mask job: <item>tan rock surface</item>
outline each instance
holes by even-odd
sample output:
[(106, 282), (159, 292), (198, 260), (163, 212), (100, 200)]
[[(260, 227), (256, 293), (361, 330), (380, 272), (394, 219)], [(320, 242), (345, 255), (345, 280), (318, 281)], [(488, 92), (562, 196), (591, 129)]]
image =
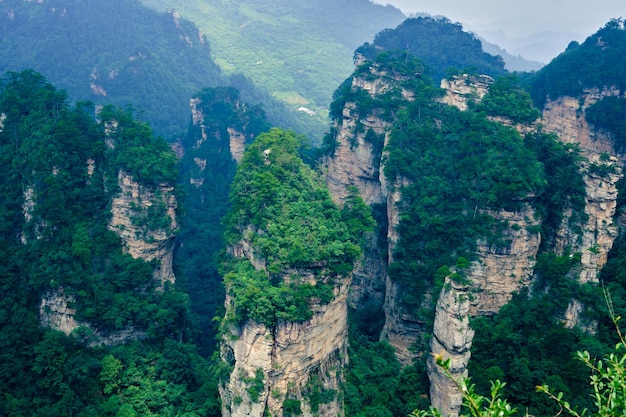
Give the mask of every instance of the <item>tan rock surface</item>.
[(445, 416), (455, 417), (459, 415), (463, 397), (457, 386), (444, 372), (442, 368), (435, 363), (435, 356), (439, 356), (446, 360), (450, 358), (450, 366), (449, 370), (455, 380), (467, 377), (467, 365), (471, 356), (470, 349), (475, 332), (469, 327), (469, 319), (470, 295), (467, 287), (446, 278), (444, 285), (439, 296), (436, 308), (431, 343), (431, 353), (427, 360), (428, 375), (431, 383), (430, 391), (431, 405), (438, 409)]
[[(172, 265), (172, 257), (174, 232), (177, 228), (176, 210), (177, 204), (174, 194), (174, 187), (168, 184), (159, 185), (154, 188), (145, 186), (135, 181), (132, 176), (120, 170), (118, 174), (118, 181), (119, 191), (113, 198), (111, 202), (111, 217), (108, 228), (120, 236), (125, 249), (133, 258), (142, 259), (148, 262), (156, 260), (158, 265), (153, 276), (162, 283), (175, 281)], [(159, 213), (167, 223), (167, 227), (154, 229), (145, 224), (139, 224), (148, 214), (148, 208), (154, 205), (160, 205), (161, 209)]]

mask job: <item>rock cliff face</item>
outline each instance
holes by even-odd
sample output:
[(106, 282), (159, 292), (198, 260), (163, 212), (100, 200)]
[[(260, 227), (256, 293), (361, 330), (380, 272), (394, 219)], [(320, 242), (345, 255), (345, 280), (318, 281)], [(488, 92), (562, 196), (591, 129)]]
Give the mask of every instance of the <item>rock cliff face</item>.
[[(347, 362), (347, 297), (351, 279), (348, 277), (335, 284), (333, 301), (325, 305), (316, 303), (312, 304), (313, 318), (303, 323), (281, 322), (274, 328), (250, 321), (240, 326), (231, 325), (223, 338), (221, 357), (232, 369), (228, 378), (220, 387), (220, 395), (222, 399), (222, 416), (227, 417), (261, 417), (269, 415), (278, 417), (296, 414), (306, 417), (334, 417), (343, 415), (343, 407), (338, 393), (342, 379), (342, 370)], [(310, 400), (310, 394), (316, 390), (336, 393), (331, 400), (323, 404), (313, 404)], [(305, 271), (293, 270), (289, 274), (296, 274), (314, 281), (314, 276)], [(241, 248), (231, 253), (247, 258), (252, 253)], [(227, 295), (226, 306), (230, 308), (230, 300)], [(254, 265), (260, 265), (257, 258)]]
[[(451, 360), (451, 373), (457, 378), (467, 377), (467, 367), (470, 357), (470, 350), (474, 334), (469, 325), (469, 317), (494, 314), (511, 299), (513, 294), (531, 283), (535, 261), (541, 240), (539, 233), (534, 231), (539, 224), (531, 204), (526, 202), (519, 211), (511, 212), (505, 210), (489, 213), (497, 220), (507, 222), (508, 226), (503, 232), (506, 246), (493, 246), (478, 241), (477, 260), (472, 263), (466, 275), (470, 285), (462, 285), (446, 280), (436, 305), (431, 346), (431, 355), (440, 355)], [(431, 385), (430, 389), (431, 403), (441, 411), (444, 416), (458, 416), (462, 400), (462, 396), (456, 387), (430, 357), (427, 363), (428, 374)]]
[(229, 127), (228, 129), (229, 139), (229, 145), (231, 154), (237, 163), (241, 162), (245, 151), (246, 140), (246, 136), (242, 133), (233, 128)]
[[(381, 276), (385, 279), (384, 305), (385, 321), (381, 336), (393, 346), (400, 361), (408, 365), (414, 356), (409, 348), (432, 331), (399, 305), (401, 288), (389, 279), (386, 272), (387, 265), (393, 261), (394, 248), (398, 240), (396, 229), (401, 215), (398, 205), (402, 198), (403, 179), (398, 179), (392, 184), (386, 184), (380, 163), (385, 156), (365, 138), (369, 129), (384, 138), (384, 145), (388, 142), (390, 124), (375, 107), (366, 115), (361, 114), (356, 103), (346, 101), (341, 117), (334, 125), (336, 147), (333, 154), (325, 159), (326, 179), (334, 199), (340, 203), (346, 198), (349, 186), (356, 186), (366, 202), (372, 206), (384, 203), (387, 217), (387, 257), (367, 256), (362, 270), (355, 269), (355, 284), (352, 290), (352, 305), (358, 307), (365, 294), (373, 288), (381, 288)], [(512, 298), (512, 294), (531, 284), (541, 237), (537, 231), (541, 222), (533, 206), (533, 195), (516, 212), (502, 211), (488, 213), (495, 219), (507, 225), (503, 233), (504, 245), (493, 246), (481, 241), (477, 242), (477, 260), (465, 271), (471, 285), (467, 288), (449, 282), (441, 292), (435, 311), (434, 331), (431, 346), (432, 353), (453, 358), (453, 370), (456, 375), (465, 375), (473, 333), (466, 322), (468, 317), (494, 314)], [(597, 280), (597, 273), (604, 265), (617, 233), (615, 222), (617, 191), (616, 184), (623, 177), (621, 165), (626, 159), (614, 150), (609, 135), (595, 130), (585, 121), (585, 109), (604, 96), (620, 94), (614, 89), (588, 90), (581, 98), (563, 98), (548, 102), (543, 113), (542, 121), (544, 131), (556, 133), (562, 142), (577, 144), (581, 147), (585, 161), (582, 166), (586, 188), (586, 223), (579, 226), (582, 231), (571, 227), (567, 212), (553, 249), (561, 254), (567, 249), (583, 253), (579, 281), (586, 282)], [(440, 83), (445, 92), (440, 102), (466, 111), (470, 100), (479, 101), (485, 96), (494, 80), (486, 76), (461, 75)], [(431, 360), (428, 366), (433, 404), (449, 415), (457, 416), (461, 398)], [(364, 90), (374, 99), (400, 82), (372, 65), (365, 76), (354, 76), (351, 88)], [(580, 325), (579, 314), (583, 307), (574, 301), (566, 314), (565, 321), (568, 326)], [(508, 119), (490, 118), (495, 122), (514, 127), (521, 135), (537, 130), (537, 125), (513, 125)], [(436, 294), (425, 294), (425, 303), (431, 305)], [(412, 94), (403, 90), (403, 96), (410, 101)], [(357, 64), (362, 65), (366, 61), (357, 59)]]
[[(332, 154), (324, 158), (325, 178), (333, 199), (341, 205), (349, 193), (349, 187), (356, 187), (364, 201), (375, 210), (381, 210), (381, 215), (387, 218), (397, 216), (395, 206), (389, 204), (389, 187), (386, 183), (382, 161), (384, 160), (383, 150), (389, 140), (389, 132), (390, 122), (383, 117), (383, 110), (374, 106), (366, 115), (358, 108), (357, 103), (348, 101), (344, 105), (340, 119), (334, 121), (333, 131), (336, 145)], [(363, 260), (353, 270), (353, 282), (350, 292), (350, 305), (356, 309), (367, 304), (369, 308), (382, 308), (388, 293), (386, 278), (388, 261), (385, 249), (380, 247), (376, 237), (372, 234), (368, 237)], [(382, 70), (377, 64), (371, 64), (366, 73), (353, 77), (350, 89), (354, 91), (362, 90), (375, 100), (382, 95), (397, 89), (405, 100), (412, 100), (414, 94), (400, 85), (409, 77)], [(356, 67), (365, 64), (363, 56), (357, 56), (355, 60)], [(377, 136), (376, 143), (370, 139), (372, 134)]]
[(493, 78), (485, 75), (470, 75), (465, 74), (456, 76), (451, 79), (442, 79), (440, 87), (446, 91), (445, 95), (442, 99), (442, 103), (457, 107), (463, 111), (468, 109), (468, 102), (471, 100), (479, 102), (487, 93), (489, 89), (489, 85), (494, 82)]
[(467, 365), (471, 356), (470, 349), (475, 332), (469, 327), (470, 295), (468, 286), (459, 284), (447, 278), (437, 302), (435, 319), (430, 347), (432, 355), (428, 356), (427, 363), (428, 374), (431, 384), (430, 390), (431, 404), (441, 412), (443, 416), (455, 416), (459, 414), (463, 398), (462, 394), (456, 385), (436, 363), (436, 357), (445, 360), (450, 359), (450, 366), (449, 370), (455, 380), (467, 377)]
[(479, 242), (477, 249), (478, 260), (472, 263), (467, 275), (468, 279), (472, 282), (472, 299), (469, 310), (470, 316), (492, 315), (498, 312), (500, 308), (511, 300), (513, 294), (531, 283), (535, 261), (541, 241), (541, 235), (535, 231), (540, 224), (540, 220), (536, 217), (534, 208), (530, 203), (526, 203), (517, 211), (513, 212), (505, 211), (491, 212), (492, 217), (509, 225), (503, 232), (502, 238), (507, 242), (505, 246), (492, 246), (484, 242)]
[[(386, 287), (384, 304), (385, 322), (381, 334), (381, 339), (389, 342), (395, 349), (397, 358), (404, 365), (410, 364), (414, 356), (410, 349), (420, 338), (426, 332), (431, 330), (426, 328), (425, 323), (421, 321), (402, 308), (400, 304), (400, 293), (403, 289), (386, 275)], [(402, 198), (401, 187), (408, 185), (408, 180), (397, 178), (387, 196), (387, 220), (388, 224), (387, 237), (388, 252), (387, 257), (390, 265), (393, 261), (393, 254), (399, 238), (397, 230), (400, 220), (400, 210), (398, 206)], [(433, 295), (427, 294), (424, 301), (425, 305), (431, 303)]]
[(121, 238), (125, 249), (133, 258), (142, 259), (147, 262), (156, 261), (157, 266), (154, 272), (154, 278), (162, 283), (175, 281), (172, 265), (174, 234), (177, 227), (176, 212), (177, 203), (173, 193), (174, 187), (168, 184), (162, 184), (155, 187), (147, 187), (137, 182), (128, 174), (120, 170), (118, 174), (118, 181), (119, 191), (113, 198), (111, 204), (111, 218), (108, 228), (117, 233)]
[[(581, 98), (564, 97), (547, 103), (543, 113), (544, 130), (556, 134), (562, 142), (580, 145), (584, 159), (581, 165), (586, 192), (586, 204), (584, 209), (587, 219), (585, 224), (576, 225), (580, 230), (573, 229), (569, 221), (572, 213), (566, 213), (553, 249), (561, 255), (567, 250), (582, 253), (579, 282), (597, 282), (597, 275), (606, 263), (608, 254), (618, 233), (615, 218), (617, 195), (617, 183), (623, 176), (620, 162), (625, 158), (616, 152), (608, 135), (594, 130), (585, 119), (585, 109), (605, 95), (616, 95), (616, 90), (607, 89), (602, 91), (589, 89)], [(527, 203), (525, 209), (515, 213), (509, 212), (491, 213), (494, 218), (508, 222), (509, 226), (506, 237), (510, 243), (505, 247), (492, 248), (479, 242), (478, 250), (479, 260), (471, 265), (468, 277), (472, 283), (472, 301), (468, 302), (467, 316), (494, 315), (511, 297), (512, 293), (531, 283), (535, 258), (540, 244), (540, 235), (531, 232), (538, 224), (531, 204)], [(440, 298), (448, 301), (437, 303), (432, 346), (432, 354), (442, 354), (453, 359), (452, 369), (459, 375), (463, 375), (466, 358), (461, 353), (471, 346), (472, 333), (462, 326), (458, 326), (458, 317), (451, 317), (449, 306), (462, 307), (449, 301), (452, 290), (443, 288)], [(430, 360), (428, 368), (431, 385), (431, 400), (445, 415), (458, 416), (459, 393), (442, 377), (440, 370)], [(592, 331), (593, 324), (581, 322), (580, 314), (584, 307), (579, 301), (573, 300), (565, 313), (564, 322), (567, 327), (582, 326)], [(454, 329), (443, 336), (437, 336), (442, 327)], [(458, 343), (444, 343), (440, 340), (447, 338)], [(459, 100), (449, 100), (452, 104)]]
[[(381, 186), (380, 150), (375, 150), (373, 144), (365, 139), (366, 129), (371, 129), (378, 135), (384, 134), (388, 124), (375, 115), (370, 115), (360, 120), (356, 103), (346, 103), (342, 113), (342, 119), (336, 122), (335, 129), (336, 148), (332, 157), (325, 159), (326, 170), (326, 181), (334, 200), (341, 204), (348, 195), (348, 187), (356, 186), (364, 200), (368, 205), (384, 203), (385, 199)], [(354, 80), (353, 87), (357, 84), (366, 84)]]
[[(585, 120), (585, 110), (603, 97), (620, 95), (619, 91), (612, 88), (586, 90), (579, 98), (565, 97), (547, 102), (543, 114), (545, 130), (556, 134), (562, 142), (579, 145), (585, 159), (581, 165), (586, 192), (585, 212), (587, 220), (579, 234), (570, 229), (565, 218), (554, 249), (561, 254), (568, 246), (573, 251), (582, 253), (579, 277), (580, 283), (597, 282), (597, 275), (606, 263), (608, 254), (618, 234), (618, 229), (615, 221), (617, 202), (617, 182), (623, 177), (622, 166), (626, 158), (614, 149), (610, 135), (595, 129)], [(581, 324), (579, 314), (583, 308), (576, 299), (570, 305), (565, 316), (565, 325), (571, 327)], [(604, 168), (598, 173), (598, 167)]]
[[(534, 260), (541, 242), (539, 234), (529, 232), (540, 223), (535, 218), (534, 209), (530, 203), (525, 203), (523, 208), (516, 212), (501, 211), (489, 213), (492, 217), (509, 225), (504, 232), (507, 245), (503, 247), (493, 247), (483, 242), (478, 242), (477, 255), (478, 260), (472, 264), (467, 274), (472, 284), (472, 301), (469, 306), (470, 316), (495, 314), (502, 306), (511, 299), (513, 293), (529, 283), (533, 274)], [(387, 278), (385, 305), (386, 320), (382, 335), (396, 350), (397, 356), (402, 363), (409, 364), (414, 355), (409, 349), (431, 331), (425, 324), (407, 312), (398, 304), (399, 294), (402, 290), (398, 285)], [(480, 101), (488, 91), (489, 86), (493, 81), (492, 77), (461, 75), (449, 80), (442, 80), (441, 87), (447, 92), (442, 99), (443, 103), (457, 107), (461, 110), (467, 110), (469, 100)], [(388, 234), (389, 261), (393, 262), (393, 251), (398, 238), (396, 231), (400, 214), (397, 207), (402, 198), (400, 190), (403, 184), (399, 179), (389, 194), (387, 206), (389, 227)], [(429, 309), (435, 294), (426, 294), (424, 307)], [(435, 311), (440, 320), (445, 320), (448, 315)], [(447, 391), (436, 395), (440, 398), (447, 395)], [(446, 325), (436, 321), (434, 325), (441, 327)], [(435, 387), (433, 393), (438, 392)]]
[[(125, 251), (135, 258), (155, 263), (153, 278), (162, 284), (175, 281), (172, 265), (174, 235), (177, 225), (175, 209), (177, 205), (173, 186), (166, 184), (150, 187), (137, 183), (129, 174), (119, 170), (118, 177), (119, 192), (111, 198), (111, 217), (108, 228), (120, 235)], [(75, 310), (71, 308), (74, 298), (71, 291), (62, 287), (47, 292), (42, 298), (39, 309), (40, 321), (43, 325), (63, 332), (68, 335), (82, 327), (90, 330), (93, 336), (89, 342), (94, 345), (102, 344), (111, 345), (146, 337), (145, 333), (133, 328), (128, 328), (113, 332), (103, 332), (86, 322), (78, 322), (75, 318)], [(26, 221), (31, 221), (32, 205), (36, 204), (36, 198), (33, 191), (26, 200), (24, 213)], [(93, 174), (93, 163), (88, 161), (87, 170)]]
[(87, 330), (91, 333), (88, 337), (87, 341), (90, 346), (104, 345), (108, 346), (122, 344), (130, 340), (139, 340), (147, 337), (146, 333), (137, 329), (130, 327), (120, 330), (108, 332), (103, 332), (93, 327), (90, 323), (77, 321), (75, 317), (76, 310), (69, 306), (74, 302), (74, 297), (66, 293), (62, 287), (57, 289), (50, 291), (42, 297), (39, 310), (40, 321), (42, 326), (51, 328), (62, 332), (67, 335), (75, 334), (78, 329), (83, 328)]
[[(192, 116), (192, 124), (200, 128), (200, 136), (194, 145), (194, 149), (199, 148), (209, 137), (209, 135), (213, 135), (215, 140), (222, 140), (220, 130), (214, 126), (210, 126), (206, 124), (202, 98), (197, 97), (190, 99), (190, 105)], [(228, 126), (224, 135), (228, 135), (228, 142), (230, 153), (235, 161), (240, 162), (245, 150), (246, 143), (250, 138), (240, 130), (232, 126)], [(245, 112), (245, 106), (242, 106), (238, 99), (225, 98), (232, 106), (235, 111)]]

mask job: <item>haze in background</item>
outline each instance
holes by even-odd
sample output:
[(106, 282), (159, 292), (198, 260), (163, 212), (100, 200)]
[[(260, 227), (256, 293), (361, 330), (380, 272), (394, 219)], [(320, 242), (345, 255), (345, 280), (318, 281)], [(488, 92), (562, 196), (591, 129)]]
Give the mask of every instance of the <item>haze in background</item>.
[(521, 1), (499, 0), (371, 0), (377, 3), (390, 4), (400, 9), (407, 15), (422, 13), (445, 16), (452, 21), (461, 23), (465, 30), (474, 32), (488, 41), (499, 45), (513, 55), (520, 55), (528, 59), (546, 63), (563, 51), (572, 40), (580, 42), (606, 24), (610, 19), (626, 16), (626, 5), (623, 0), (598, 0), (591, 2), (587, 0), (529, 0)]

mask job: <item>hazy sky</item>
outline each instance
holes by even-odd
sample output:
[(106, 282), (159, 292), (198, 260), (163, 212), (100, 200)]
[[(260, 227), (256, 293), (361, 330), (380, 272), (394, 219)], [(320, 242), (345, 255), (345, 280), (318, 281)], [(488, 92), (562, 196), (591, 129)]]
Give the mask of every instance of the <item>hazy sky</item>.
[(621, 0), (463, 0), (372, 0), (377, 3), (392, 4), (406, 13), (424, 12), (433, 15), (444, 15), (454, 22), (460, 22), (466, 30), (478, 32), (502, 30), (510, 37), (519, 37), (546, 30), (566, 31), (580, 33), (586, 37), (596, 31), (612, 18), (626, 17), (626, 1)]

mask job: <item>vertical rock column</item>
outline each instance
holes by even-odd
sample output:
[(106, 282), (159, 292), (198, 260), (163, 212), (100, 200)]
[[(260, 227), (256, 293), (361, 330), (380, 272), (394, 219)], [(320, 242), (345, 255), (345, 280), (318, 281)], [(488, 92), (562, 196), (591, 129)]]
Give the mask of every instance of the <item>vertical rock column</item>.
[[(386, 197), (384, 187), (380, 184), (384, 177), (382, 173), (380, 149), (376, 149), (373, 144), (365, 140), (366, 131), (372, 130), (376, 135), (385, 135), (389, 125), (377, 115), (375, 109), (365, 117), (360, 117), (357, 103), (347, 101), (343, 109), (341, 118), (335, 121), (334, 131), (336, 144), (333, 154), (324, 159), (325, 171), (325, 179), (334, 202), (342, 205), (349, 194), (349, 188), (353, 186), (357, 188), (365, 203), (371, 207), (378, 204), (384, 204)], [(369, 303), (370, 308), (382, 306), (384, 297), (386, 269), (385, 254), (380, 252), (375, 233), (367, 235), (363, 261), (354, 266), (352, 287), (350, 293), (350, 306), (358, 309)], [(380, 93), (388, 90), (390, 86), (382, 84), (379, 80), (370, 81), (357, 77), (353, 80), (352, 89), (364, 89), (373, 97)]]
[[(342, 371), (347, 362), (347, 296), (350, 280), (346, 279), (334, 288), (334, 298), (329, 304), (312, 306), (314, 316), (304, 323), (280, 322), (273, 328), (250, 321), (238, 326), (232, 325), (223, 339), (221, 357), (232, 369), (228, 378), (220, 387), (223, 417), (261, 417), (268, 416), (281, 417), (286, 415), (285, 404), (298, 408), (301, 417), (335, 417), (344, 415), (342, 402), (339, 394)], [(323, 391), (332, 391), (336, 393), (333, 399), (323, 404), (312, 404), (308, 395), (315, 383)], [(253, 389), (253, 379), (258, 375), (263, 377), (263, 390)]]
[[(471, 355), (470, 350), (474, 332), (469, 325), (469, 318), (470, 298), (467, 285), (458, 284), (447, 277), (437, 303), (431, 345), (431, 355), (427, 361), (428, 374), (431, 385), (430, 390), (431, 404), (440, 411), (443, 416), (458, 417), (462, 403), (463, 395), (455, 381), (467, 377), (467, 365)], [(440, 366), (435, 363), (435, 355), (450, 360), (449, 372), (453, 375), (454, 381), (449, 377)]]

